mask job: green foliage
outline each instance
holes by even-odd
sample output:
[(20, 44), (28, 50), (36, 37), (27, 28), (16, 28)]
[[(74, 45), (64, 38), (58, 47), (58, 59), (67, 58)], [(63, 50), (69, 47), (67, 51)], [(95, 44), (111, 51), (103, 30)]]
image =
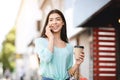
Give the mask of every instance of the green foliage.
[(12, 72), (14, 70), (15, 66), (15, 28), (14, 26), (12, 30), (10, 30), (10, 31), (6, 36), (6, 38), (3, 42), (2, 46), (2, 50), (0, 54), (0, 62), (2, 62), (3, 66), (3, 70), (7, 69), (8, 67)]

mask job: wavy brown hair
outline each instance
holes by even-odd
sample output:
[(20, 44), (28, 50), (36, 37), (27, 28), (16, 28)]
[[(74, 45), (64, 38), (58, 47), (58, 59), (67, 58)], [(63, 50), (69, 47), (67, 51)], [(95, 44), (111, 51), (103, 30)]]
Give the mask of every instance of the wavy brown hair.
[(63, 14), (60, 10), (56, 9), (52, 10), (48, 13), (44, 26), (43, 30), (41, 34), (41, 38), (42, 37), (46, 38), (48, 36), (45, 35), (46, 29), (46, 27), (48, 23), (49, 16), (54, 13), (56, 13), (60, 15), (62, 19), (62, 20), (64, 23), (64, 24), (61, 30), (61, 35), (60, 33), (61, 40), (62, 40), (67, 43), (68, 43), (68, 40), (66, 26), (66, 22), (65, 18)]

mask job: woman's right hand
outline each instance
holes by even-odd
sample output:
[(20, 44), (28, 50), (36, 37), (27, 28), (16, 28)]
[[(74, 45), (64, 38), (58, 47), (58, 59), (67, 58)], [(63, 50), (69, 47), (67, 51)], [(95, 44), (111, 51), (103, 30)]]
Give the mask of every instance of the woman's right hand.
[(51, 25), (47, 25), (46, 27), (46, 31), (45, 34), (48, 38), (49, 39), (53, 39), (54, 38), (53, 34), (51, 30)]

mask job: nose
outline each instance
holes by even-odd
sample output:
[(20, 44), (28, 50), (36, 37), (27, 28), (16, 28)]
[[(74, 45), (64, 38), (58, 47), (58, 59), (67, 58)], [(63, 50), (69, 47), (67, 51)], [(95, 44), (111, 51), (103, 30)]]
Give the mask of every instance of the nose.
[(55, 18), (52, 23), (55, 24), (57, 23), (57, 20)]

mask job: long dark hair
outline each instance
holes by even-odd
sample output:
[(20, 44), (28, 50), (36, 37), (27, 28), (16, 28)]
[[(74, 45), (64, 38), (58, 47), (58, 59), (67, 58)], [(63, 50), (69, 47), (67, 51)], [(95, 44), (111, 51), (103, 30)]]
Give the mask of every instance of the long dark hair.
[(45, 29), (48, 23), (49, 16), (54, 13), (56, 13), (60, 15), (64, 23), (63, 27), (62, 27), (60, 36), (61, 38), (64, 42), (68, 43), (68, 40), (66, 26), (66, 22), (65, 18), (63, 14), (60, 10), (56, 9), (52, 10), (48, 13), (45, 24), (44, 25), (43, 32), (42, 30), (41, 37), (42, 37), (46, 38), (47, 36), (45, 34), (46, 29), (45, 31)]

